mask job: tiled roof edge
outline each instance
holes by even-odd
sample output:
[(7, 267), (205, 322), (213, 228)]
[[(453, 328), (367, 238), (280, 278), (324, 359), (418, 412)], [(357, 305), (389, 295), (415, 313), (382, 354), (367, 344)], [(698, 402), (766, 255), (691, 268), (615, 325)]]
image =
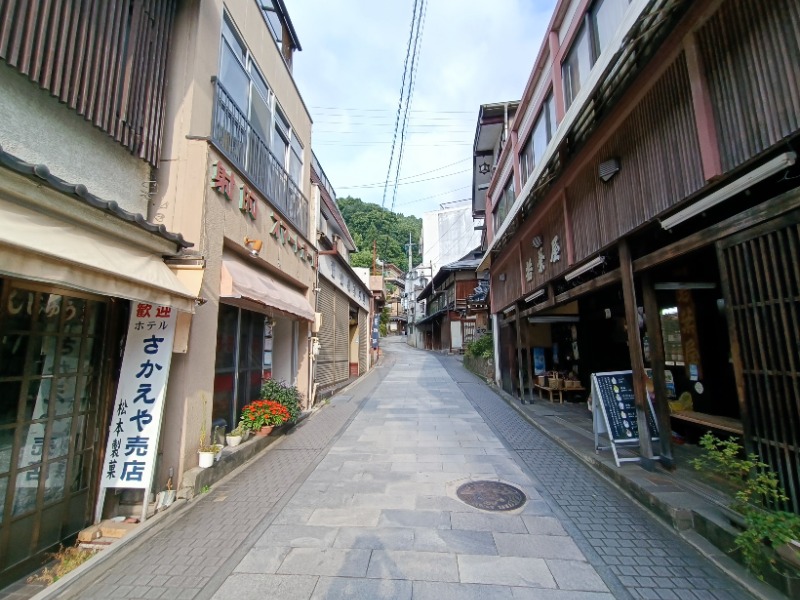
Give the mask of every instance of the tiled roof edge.
[(191, 242), (186, 241), (180, 233), (170, 233), (164, 225), (157, 225), (148, 221), (143, 214), (130, 212), (120, 207), (117, 202), (104, 200), (89, 192), (86, 186), (82, 184), (71, 184), (53, 175), (46, 165), (29, 163), (7, 152), (0, 145), (0, 164), (18, 173), (30, 178), (35, 178), (44, 182), (53, 189), (64, 194), (70, 195), (92, 207), (111, 214), (123, 220), (134, 224), (145, 230), (171, 242), (182, 248), (188, 248), (195, 245)]

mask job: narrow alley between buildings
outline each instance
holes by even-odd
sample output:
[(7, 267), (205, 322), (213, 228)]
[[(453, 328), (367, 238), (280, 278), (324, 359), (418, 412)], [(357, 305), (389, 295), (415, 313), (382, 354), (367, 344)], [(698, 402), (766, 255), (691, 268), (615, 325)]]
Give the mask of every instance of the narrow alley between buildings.
[[(270, 449), (196, 499), (182, 513), (155, 528), (60, 590), (52, 590), (51, 598), (182, 598), (223, 600), (249, 598), (487, 599), (504, 598), (600, 599), (605, 598), (747, 598), (751, 597), (703, 556), (630, 499), (532, 426), (481, 380), (464, 369), (457, 358), (416, 350), (392, 338), (386, 340), (382, 362), (365, 378), (341, 394)], [(504, 487), (499, 494), (475, 495), (476, 500), (493, 500), (498, 511), (480, 510), (459, 499), (460, 485), (473, 481), (503, 482), (525, 493), (524, 505), (512, 510), (516, 492)]]

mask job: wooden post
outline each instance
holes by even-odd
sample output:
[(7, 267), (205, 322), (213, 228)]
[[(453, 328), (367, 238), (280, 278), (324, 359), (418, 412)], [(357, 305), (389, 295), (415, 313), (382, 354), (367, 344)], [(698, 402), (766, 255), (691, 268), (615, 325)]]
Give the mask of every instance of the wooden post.
[(518, 380), (519, 394), (521, 402), (524, 402), (523, 368), (522, 359), (521, 319), (520, 315), (521, 311), (519, 303), (515, 303), (516, 319), (516, 337), (517, 347), (518, 369)]
[(675, 468), (671, 445), (671, 426), (665, 375), (665, 361), (663, 339), (663, 335), (656, 296), (649, 272), (644, 272), (641, 277), (646, 326), (649, 341), (650, 357), (655, 395), (655, 406), (660, 435), (660, 462), (667, 468), (671, 470)]
[(638, 316), (631, 256), (627, 240), (623, 239), (619, 241), (619, 249), (620, 269), (624, 303), (628, 342), (632, 369), (634, 393), (637, 412), (637, 422), (639, 434), (641, 462), (642, 467), (648, 470), (653, 470), (654, 466), (652, 444), (647, 418), (648, 403), (645, 382), (646, 375), (644, 369), (643, 357), (638, 322)]

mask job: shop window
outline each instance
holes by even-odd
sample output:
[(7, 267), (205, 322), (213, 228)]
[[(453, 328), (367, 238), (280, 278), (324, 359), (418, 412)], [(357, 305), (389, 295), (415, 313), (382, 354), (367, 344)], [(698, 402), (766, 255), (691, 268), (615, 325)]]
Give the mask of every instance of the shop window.
[(664, 348), (665, 364), (673, 366), (683, 366), (684, 362), (683, 349), (677, 307), (669, 307), (661, 310), (660, 315)]
[(221, 304), (219, 309), (213, 406), (212, 415), (213, 420), (224, 419), (230, 428), (236, 425), (242, 406), (259, 397), (263, 374), (264, 346), (264, 315)]

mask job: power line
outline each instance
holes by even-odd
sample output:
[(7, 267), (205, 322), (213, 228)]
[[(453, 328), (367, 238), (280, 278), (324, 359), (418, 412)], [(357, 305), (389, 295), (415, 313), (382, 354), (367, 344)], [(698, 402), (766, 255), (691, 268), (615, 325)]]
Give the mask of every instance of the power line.
[[(343, 107), (328, 107), (312, 106), (311, 109), (323, 110), (346, 111), (380, 112), (385, 112), (394, 113), (394, 110), (390, 108), (384, 108), (354, 107), (349, 108)], [(433, 110), (415, 109), (410, 112), (416, 113), (467, 114), (465, 113), (473, 114), (477, 113), (474, 109), (466, 110)]]
[[(430, 181), (462, 174), (470, 171), (473, 169), (465, 169), (465, 170), (419, 180), (404, 182), (394, 182), (395, 191), (398, 185), (404, 185), (415, 184)], [(382, 186), (384, 183), (379, 183), (375, 185), (345, 186), (336, 186), (342, 189), (371, 189)]]
[[(424, 175), (435, 172), (466, 161), (472, 160), (471, 156), (459, 160), (424, 172), (406, 176), (400, 179), (400, 181)], [(374, 182), (376, 183), (365, 184), (361, 184), (349, 186), (343, 186), (348, 188), (376, 185), (380, 185), (384, 182)]]
[(421, 53), (421, 42), (427, 11), (427, 0), (422, 0), (422, 4), (420, 8), (420, 17), (415, 38), (412, 58), (411, 73), (408, 96), (403, 121), (403, 128), (401, 134), (401, 139), (393, 192), (392, 207), (393, 211), (397, 195), (398, 180), (400, 175), (405, 147), (406, 136), (408, 127), (408, 120), (409, 112), (413, 99), (413, 95), (415, 84), (415, 74), (417, 70)]
[[(395, 122), (389, 162), (386, 178), (387, 185), (389, 180), (394, 154), (396, 141), (398, 133), (399, 123), (402, 110), (406, 87), (406, 80), (408, 73), (409, 58), (412, 50), (412, 44), (414, 33), (418, 20), (417, 12), (418, 0), (414, 0), (411, 22), (402, 78), (400, 94)], [(384, 188), (382, 204), (382, 209), (385, 205), (386, 193), (386, 186)]]

